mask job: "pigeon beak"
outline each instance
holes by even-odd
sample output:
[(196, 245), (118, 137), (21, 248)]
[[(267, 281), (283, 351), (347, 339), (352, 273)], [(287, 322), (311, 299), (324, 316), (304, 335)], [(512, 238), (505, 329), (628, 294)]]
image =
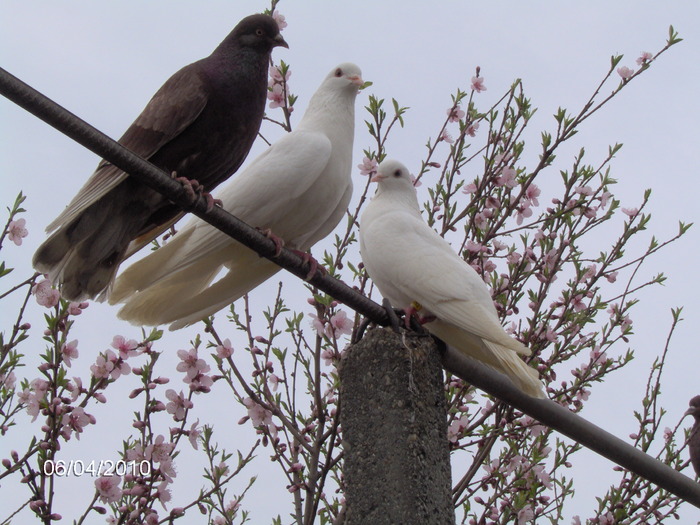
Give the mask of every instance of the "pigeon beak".
[(691, 407), (684, 413), (683, 417), (685, 417), (691, 415), (695, 415), (697, 409), (695, 407)]
[(370, 182), (377, 182), (377, 183), (386, 178), (386, 176), (379, 173), (376, 173), (370, 180)]
[(289, 49), (289, 47), (287, 43), (284, 39), (281, 34), (278, 34), (278, 35), (274, 37), (275, 45), (275, 47), (280, 46)]
[(356, 75), (351, 77), (347, 77), (351, 82), (353, 84), (359, 87), (361, 87), (365, 84), (361, 76)]

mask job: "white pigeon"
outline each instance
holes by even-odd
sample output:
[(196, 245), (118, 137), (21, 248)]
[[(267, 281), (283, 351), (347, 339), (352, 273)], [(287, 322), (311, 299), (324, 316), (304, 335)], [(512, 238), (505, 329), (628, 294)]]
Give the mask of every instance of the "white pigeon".
[(405, 166), (394, 160), (386, 160), (379, 165), (377, 173), (371, 180), (378, 183), (376, 194), (362, 214), (360, 228), (360, 247), (363, 263), (373, 282), (384, 297), (396, 308), (418, 311), (421, 317), (436, 318), (423, 326), (450, 346), (476, 359), (505, 374), (524, 392), (533, 397), (545, 397), (536, 371), (525, 364), (516, 354), (530, 354), (526, 347), (508, 335), (501, 325), (488, 288), (476, 271), (453, 251), (450, 245), (423, 221), (411, 175)]
[[(359, 66), (344, 62), (330, 72), (310, 100), (308, 108), (295, 130), (281, 138), (260, 155), (218, 195), (224, 209), (250, 225), (271, 232), (284, 241), (287, 248), (305, 251), (332, 232), (345, 213), (352, 194), (351, 168), (354, 131), (354, 109), (356, 96), (363, 83)], [(280, 267), (229, 237), (200, 219), (195, 217), (168, 243), (130, 267), (118, 277), (109, 298), (111, 304), (124, 302), (118, 317), (139, 325), (158, 325), (170, 322), (171, 331), (192, 324), (229, 305), (279, 271)], [(223, 269), (224, 275), (213, 282)]]

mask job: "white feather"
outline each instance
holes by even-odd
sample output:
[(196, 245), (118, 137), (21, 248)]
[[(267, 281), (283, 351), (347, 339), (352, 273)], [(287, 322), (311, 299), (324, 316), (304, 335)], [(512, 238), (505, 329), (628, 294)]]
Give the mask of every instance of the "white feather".
[(506, 333), (501, 325), (489, 291), (477, 272), (457, 255), (446, 241), (423, 221), (410, 174), (404, 165), (392, 160), (386, 160), (379, 166), (376, 178), (379, 182), (377, 193), (361, 216), (360, 247), (365, 268), (382, 295), (389, 300), (394, 307), (406, 309), (413, 305), (419, 307), (421, 316), (434, 316), (436, 320), (425, 325), (428, 330), (448, 344), (506, 374), (524, 391), (532, 396), (543, 397), (542, 387), (536, 371), (525, 364), (516, 354), (528, 355), (530, 350)]
[[(351, 172), (354, 129), (354, 101), (362, 80), (359, 68), (353, 64), (341, 64), (328, 75), (310, 101), (308, 109), (297, 128), (267, 149), (217, 195), (225, 209), (248, 224), (263, 229), (269, 229), (290, 248), (306, 250), (333, 230), (346, 211), (352, 192)], [(153, 325), (168, 323), (175, 329), (194, 323), (228, 305), (263, 282), (278, 271), (279, 267), (240, 244), (198, 218), (193, 218), (168, 244), (130, 267), (119, 276), (109, 298), (110, 303), (126, 302), (118, 316), (135, 323)], [(227, 271), (218, 281), (211, 283), (223, 268)]]

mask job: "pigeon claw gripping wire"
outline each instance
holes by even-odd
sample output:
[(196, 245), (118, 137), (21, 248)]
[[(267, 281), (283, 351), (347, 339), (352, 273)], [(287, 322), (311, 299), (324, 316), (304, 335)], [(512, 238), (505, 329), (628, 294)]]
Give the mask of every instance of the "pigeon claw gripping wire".
[(204, 191), (204, 186), (200, 184), (197, 180), (184, 177), (178, 177), (176, 171), (172, 171), (171, 176), (173, 179), (181, 184), (187, 193), (192, 203), (196, 202), (200, 196), (206, 198), (207, 206), (206, 211), (211, 212), (215, 205), (222, 206), (222, 201), (218, 199), (214, 199), (212, 195), (208, 192)]
[(309, 281), (312, 277), (313, 278), (317, 271), (320, 271), (323, 275), (327, 274), (327, 270), (308, 252), (306, 252), (294, 249), (291, 249), (291, 251), (302, 259), (302, 263), (309, 266), (309, 270), (307, 274), (304, 278), (305, 281)]
[(397, 312), (402, 313), (402, 310), (395, 310), (388, 299), (383, 298), (382, 305), (386, 312), (389, 319), (390, 324), (389, 325), (395, 333), (400, 333), (400, 320)]
[(279, 257), (283, 248), (285, 244), (283, 239), (275, 234), (268, 228), (255, 228), (267, 238), (271, 240), (275, 245), (275, 250), (274, 257)]

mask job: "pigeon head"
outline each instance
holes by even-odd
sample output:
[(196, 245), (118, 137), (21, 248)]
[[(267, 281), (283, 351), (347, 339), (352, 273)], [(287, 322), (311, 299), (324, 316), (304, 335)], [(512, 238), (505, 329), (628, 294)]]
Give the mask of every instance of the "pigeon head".
[(684, 416), (691, 415), (695, 418), (696, 422), (700, 422), (700, 395), (699, 395), (692, 398), (689, 403), (690, 407), (685, 413)]
[(386, 191), (390, 190), (397, 191), (406, 191), (411, 188), (413, 194), (415, 191), (413, 181), (414, 179), (407, 167), (398, 161), (391, 159), (386, 159), (377, 167), (377, 173), (371, 178), (371, 182), (378, 182), (378, 190)]
[(364, 83), (361, 71), (359, 67), (352, 63), (342, 63), (337, 66), (329, 73), (324, 81), (325, 85), (334, 90), (338, 90), (347, 91), (356, 95), (360, 88)]
[(281, 46), (286, 48), (290, 47), (281, 35), (279, 29), (277, 22), (270, 16), (261, 14), (255, 14), (242, 19), (220, 46), (226, 48), (232, 46), (246, 48), (251, 48), (262, 53), (268, 53), (275, 47)]

